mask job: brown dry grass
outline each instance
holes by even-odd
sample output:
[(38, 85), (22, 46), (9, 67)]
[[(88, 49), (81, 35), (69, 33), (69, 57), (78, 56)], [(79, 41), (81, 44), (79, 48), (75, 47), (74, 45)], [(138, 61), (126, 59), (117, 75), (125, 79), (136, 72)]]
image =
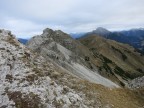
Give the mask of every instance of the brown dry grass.
[(142, 94), (143, 90), (136, 91), (124, 88), (115, 88), (111, 89), (94, 83), (91, 83), (87, 81), (82, 80), (68, 74), (61, 69), (58, 69), (59, 72), (61, 72), (62, 77), (56, 77), (58, 78), (54, 80), (57, 80), (60, 84), (65, 85), (73, 89), (78, 92), (83, 92), (85, 95), (87, 100), (88, 100), (92, 103), (89, 103), (89, 107), (90, 106), (95, 108), (97, 106), (95, 106), (99, 101), (102, 105), (100, 106), (103, 107), (109, 104), (112, 108), (139, 108), (143, 106), (144, 106), (144, 99)]
[(82, 91), (88, 95), (86, 96), (92, 99), (95, 99), (96, 96), (101, 102), (103, 106), (107, 104), (111, 105), (111, 107), (116, 108), (138, 108), (144, 106), (144, 99), (138, 94), (139, 92), (134, 91), (127, 89), (120, 88), (118, 89), (111, 89), (104, 87), (100, 85), (95, 84), (87, 82), (87, 81), (80, 82), (81, 84), (86, 85), (84, 89)]
[[(89, 48), (92, 53), (93, 53), (95, 58), (93, 59), (94, 61), (93, 63), (98, 67), (101, 74), (103, 76), (110, 79), (111, 80), (116, 82), (120, 85), (122, 84), (120, 83), (137, 77), (142, 76), (144, 75), (143, 71), (144, 69), (144, 57), (140, 56), (141, 55), (137, 52), (134, 52), (134, 48), (126, 44), (118, 43), (118, 42), (103, 38), (99, 36), (95, 35), (90, 35), (90, 36), (83, 38), (82, 37), (79, 41)], [(111, 63), (105, 63), (105, 61), (101, 58), (105, 57), (110, 60), (113, 62)], [(111, 69), (111, 73), (108, 70), (108, 66), (110, 71)], [(114, 75), (110, 75), (112, 73), (114, 73)], [(108, 74), (109, 72), (110, 74)], [(116, 71), (117, 70), (119, 71)], [(123, 87), (123, 84), (122, 85)]]

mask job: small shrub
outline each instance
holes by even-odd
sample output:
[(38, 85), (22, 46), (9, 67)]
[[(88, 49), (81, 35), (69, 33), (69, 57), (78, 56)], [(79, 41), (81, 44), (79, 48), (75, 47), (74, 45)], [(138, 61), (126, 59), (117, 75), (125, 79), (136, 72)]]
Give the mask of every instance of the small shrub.
[(141, 73), (144, 73), (142, 69), (138, 68), (137, 71)]
[(0, 50), (5, 50), (5, 48), (0, 48)]
[(122, 58), (124, 61), (128, 58), (127, 57), (126, 55), (122, 53)]
[(87, 56), (85, 56), (85, 61), (90, 61), (90, 58)]
[(69, 93), (69, 88), (66, 86), (64, 86), (63, 88), (63, 92), (65, 95), (68, 91)]
[(62, 108), (64, 104), (63, 100), (62, 99), (58, 100), (54, 99), (52, 103), (56, 108)]
[(95, 48), (90, 48), (91, 51), (95, 51), (97, 49)]
[(116, 66), (114, 70), (115, 72), (116, 73), (121, 76), (125, 76), (124, 73), (125, 75), (125, 71), (124, 70), (117, 66)]
[(112, 71), (110, 67), (106, 64), (103, 65), (103, 66), (106, 71), (112, 73)]
[(26, 80), (31, 83), (35, 81), (36, 80), (38, 80), (38, 76), (34, 74), (32, 74), (27, 76), (26, 75)]
[(10, 70), (13, 68), (11, 64), (7, 64), (10, 68)]
[(51, 73), (50, 77), (53, 78), (57, 79), (60, 75), (61, 74), (55, 71)]
[(107, 64), (108, 63), (112, 63), (112, 61), (106, 57), (102, 55), (101, 54), (103, 62)]
[(6, 76), (6, 80), (11, 83), (12, 83), (13, 77), (12, 75), (8, 74)]
[(116, 73), (121, 76), (124, 78), (122, 79), (129, 79), (127, 78), (133, 79), (139, 76), (137, 75), (133, 73), (133, 74), (130, 72), (126, 72), (121, 68), (117, 66), (116, 66), (114, 70), (115, 72)]
[(120, 81), (120, 85), (123, 87), (126, 85), (124, 83)]

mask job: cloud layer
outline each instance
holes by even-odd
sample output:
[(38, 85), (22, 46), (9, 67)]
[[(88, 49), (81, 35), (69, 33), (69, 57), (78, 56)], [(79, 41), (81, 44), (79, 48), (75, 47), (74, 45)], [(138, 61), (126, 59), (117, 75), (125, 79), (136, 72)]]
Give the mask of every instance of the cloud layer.
[(30, 37), (37, 34), (41, 33), (44, 28), (48, 27), (54, 29), (60, 29), (68, 33), (75, 32), (85, 32), (90, 31), (100, 26), (112, 30), (119, 30), (140, 27), (144, 27), (144, 13), (143, 15), (144, 9), (144, 0), (90, 0), (22, 0), (24, 1), (16, 0), (3, 0), (0, 4), (0, 28), (9, 29), (15, 34), (19, 37), (26, 38)]

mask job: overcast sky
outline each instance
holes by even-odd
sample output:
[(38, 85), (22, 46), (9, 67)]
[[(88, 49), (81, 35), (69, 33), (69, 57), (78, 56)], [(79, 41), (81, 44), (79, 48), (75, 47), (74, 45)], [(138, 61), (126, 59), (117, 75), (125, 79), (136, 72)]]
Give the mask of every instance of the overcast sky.
[(17, 37), (28, 38), (38, 34), (42, 33), (42, 30), (48, 27), (48, 28), (57, 29), (63, 30), (63, 31), (68, 33), (77, 32), (83, 32), (92, 31), (92, 30), (97, 28), (98, 27), (104, 27), (110, 30), (119, 30), (144, 27), (144, 0), (0, 0), (0, 28), (8, 29), (12, 31)]

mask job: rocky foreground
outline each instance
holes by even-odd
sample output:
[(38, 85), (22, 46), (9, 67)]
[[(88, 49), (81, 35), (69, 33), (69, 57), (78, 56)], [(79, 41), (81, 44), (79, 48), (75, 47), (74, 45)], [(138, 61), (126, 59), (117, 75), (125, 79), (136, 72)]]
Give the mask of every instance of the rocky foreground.
[(51, 63), (46, 61), (43, 57), (33, 53), (19, 42), (15, 39), (14, 35), (12, 35), (10, 31), (1, 30), (0, 33), (0, 107), (3, 108), (11, 108), (15, 107), (22, 108), (40, 108), (44, 107), (48, 108), (55, 107), (62, 107), (67, 108), (71, 106), (72, 107), (89, 107), (85, 104), (89, 102), (83, 98), (85, 98), (84, 94), (79, 92), (79, 93), (68, 87), (66, 85), (58, 84), (54, 78), (63, 76), (63, 80), (67, 80), (68, 82), (69, 75), (67, 76), (62, 73), (56, 71), (55, 66)]

